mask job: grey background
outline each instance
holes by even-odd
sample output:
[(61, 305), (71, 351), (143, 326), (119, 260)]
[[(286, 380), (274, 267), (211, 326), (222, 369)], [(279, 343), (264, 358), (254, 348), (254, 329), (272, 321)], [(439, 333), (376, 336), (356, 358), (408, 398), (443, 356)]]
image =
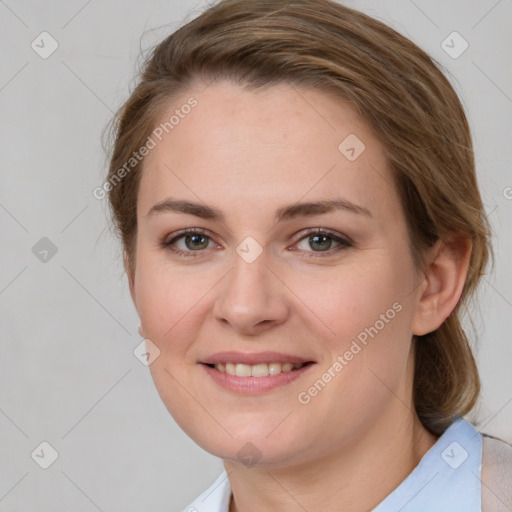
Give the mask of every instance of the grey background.
[[(117, 245), (106, 225), (106, 203), (95, 199), (91, 191), (102, 183), (106, 167), (100, 139), (103, 128), (132, 86), (141, 47), (146, 49), (202, 10), (206, 2), (91, 0), (33, 2), (18, 0), (0, 0), (0, 141), (1, 145), (0, 226), (1, 239), (0, 292), (1, 363), (0, 372), (0, 511), (177, 511), (193, 500), (221, 471), (221, 461), (204, 452), (182, 433), (160, 401), (147, 368), (132, 353), (141, 340), (137, 332), (138, 318), (130, 298)], [(509, 263), (512, 252), (512, 186), (511, 165), (512, 69), (510, 65), (512, 13), (512, 0), (414, 0), (385, 1), (356, 0), (345, 2), (384, 21), (411, 38), (447, 68), (467, 110), (474, 135), (480, 187), (495, 232), (496, 270), (483, 280), (479, 295), (481, 308), (475, 312), (475, 331), (471, 331), (483, 382), (483, 394), (476, 418), (484, 431), (512, 441), (512, 344), (510, 337), (512, 306), (512, 278)], [(440, 47), (443, 40), (455, 30), (469, 42), (468, 50), (455, 60)], [(49, 32), (60, 46), (51, 56), (44, 60), (30, 46), (43, 30)], [(30, 454), (45, 440), (60, 454), (47, 470), (38, 466)], [(58, 248), (41, 261), (32, 250), (44, 236)]]

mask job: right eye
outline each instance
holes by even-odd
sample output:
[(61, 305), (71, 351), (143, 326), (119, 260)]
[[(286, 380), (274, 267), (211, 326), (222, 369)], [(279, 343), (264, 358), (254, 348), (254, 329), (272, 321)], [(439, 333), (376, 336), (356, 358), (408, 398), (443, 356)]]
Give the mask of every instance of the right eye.
[[(210, 237), (202, 229), (194, 228), (189, 228), (176, 234), (171, 238), (165, 239), (161, 244), (164, 249), (170, 251), (171, 253), (186, 257), (198, 257), (200, 253), (209, 247), (210, 243), (213, 243)], [(176, 247), (176, 243), (181, 243), (181, 247)]]

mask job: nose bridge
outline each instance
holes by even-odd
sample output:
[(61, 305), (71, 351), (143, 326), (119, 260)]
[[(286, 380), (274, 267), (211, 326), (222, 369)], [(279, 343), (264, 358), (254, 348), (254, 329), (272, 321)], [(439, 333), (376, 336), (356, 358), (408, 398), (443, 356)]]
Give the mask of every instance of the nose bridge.
[(215, 310), (215, 315), (217, 319), (228, 323), (237, 330), (250, 330), (265, 324), (275, 323), (283, 320), (287, 309), (284, 297), (271, 268), (267, 252), (253, 239), (245, 239), (237, 248), (233, 261), (233, 265), (216, 299)]

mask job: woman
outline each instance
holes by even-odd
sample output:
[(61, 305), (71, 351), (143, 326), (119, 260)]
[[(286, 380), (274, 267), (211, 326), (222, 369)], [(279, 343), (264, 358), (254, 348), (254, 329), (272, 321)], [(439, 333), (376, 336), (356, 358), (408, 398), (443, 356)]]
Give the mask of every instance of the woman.
[(161, 42), (147, 61), (138, 85), (117, 115), (107, 190), (115, 224), (121, 238), (132, 298), (139, 314), (151, 373), (161, 398), (178, 424), (197, 444), (224, 461), (225, 472), (186, 510), (236, 512), (259, 510), (430, 511), (511, 510), (512, 446), (479, 433), (464, 417), (475, 405), (480, 387), (477, 368), (459, 317), (472, 295), (492, 253), (489, 228), (476, 182), (470, 130), (458, 96), (430, 57), (410, 41), (373, 18), (328, 0), (223, 0)]

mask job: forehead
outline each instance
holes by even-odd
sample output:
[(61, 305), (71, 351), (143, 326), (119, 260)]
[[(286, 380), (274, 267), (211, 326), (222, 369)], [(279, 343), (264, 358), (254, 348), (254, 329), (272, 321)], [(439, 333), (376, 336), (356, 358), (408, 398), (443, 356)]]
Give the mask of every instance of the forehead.
[[(139, 208), (145, 212), (155, 203), (170, 195), (226, 206), (226, 202), (258, 208), (270, 203), (283, 204), (302, 200), (333, 199), (342, 196), (364, 205), (379, 202), (383, 208), (396, 201), (382, 146), (370, 128), (348, 103), (316, 89), (301, 89), (288, 84), (279, 84), (259, 90), (246, 90), (226, 80), (209, 86), (192, 89), (170, 103), (156, 126), (163, 126), (173, 115), (179, 115), (179, 122), (162, 135), (145, 159), (139, 194)], [(190, 102), (191, 97), (198, 103), (191, 109), (180, 107)]]

